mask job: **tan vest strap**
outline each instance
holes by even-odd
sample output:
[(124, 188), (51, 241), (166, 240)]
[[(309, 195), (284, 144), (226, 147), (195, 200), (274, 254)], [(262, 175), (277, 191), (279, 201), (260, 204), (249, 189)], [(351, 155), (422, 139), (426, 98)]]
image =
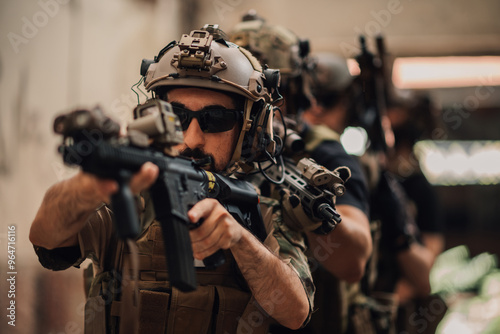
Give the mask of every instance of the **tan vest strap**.
[(138, 255), (138, 270), (141, 271), (165, 271), (166, 273), (166, 262), (165, 257), (164, 255), (160, 256), (153, 256), (141, 254), (142, 255)]
[(153, 255), (165, 256), (165, 252), (164, 241), (161, 226), (159, 225), (153, 225), (150, 229), (148, 237), (148, 241), (152, 242), (153, 247), (152, 252)]
[[(100, 296), (94, 296), (88, 298), (85, 305), (85, 319), (84, 334), (106, 334), (106, 320), (105, 303), (104, 299)], [(91, 321), (87, 320), (91, 317)]]
[(120, 301), (112, 301), (111, 305), (110, 314), (113, 317), (120, 317), (121, 315), (122, 302)]
[(143, 272), (141, 272), (139, 277), (141, 281), (168, 281), (169, 279), (169, 277), (167, 273), (165, 272), (145, 271)]
[(138, 312), (139, 306), (139, 299), (137, 283), (138, 277), (138, 253), (137, 246), (133, 240), (127, 240), (127, 245), (130, 252), (130, 256), (124, 256), (124, 263), (123, 272), (128, 273), (131, 267), (133, 275), (130, 278), (129, 275), (123, 275), (122, 288), (122, 302), (124, 306), (121, 308), (120, 329), (120, 333), (125, 334), (136, 334), (138, 330), (139, 320)]

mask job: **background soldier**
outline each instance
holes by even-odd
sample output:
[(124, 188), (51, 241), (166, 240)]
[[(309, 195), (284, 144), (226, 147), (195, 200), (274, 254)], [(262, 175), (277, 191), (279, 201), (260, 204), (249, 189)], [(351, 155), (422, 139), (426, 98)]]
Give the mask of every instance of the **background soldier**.
[[(309, 87), (304, 85), (305, 72), (309, 70), (306, 58), (308, 51), (308, 46), (289, 30), (283, 27), (270, 25), (252, 13), (243, 18), (243, 22), (234, 27), (230, 35), (232, 41), (256, 53), (262, 63), (281, 70), (283, 74), (280, 90), (285, 98), (284, 107), (286, 115), (296, 119), (298, 129), (305, 142), (307, 154), (328, 169), (333, 170), (340, 166), (348, 166), (352, 175), (346, 183), (346, 194), (337, 199), (336, 207), (342, 218), (342, 222), (331, 234), (319, 235), (304, 228), (305, 221), (297, 223), (307, 235), (314, 280), (319, 285), (316, 296), (316, 303), (320, 304), (311, 321), (314, 327), (308, 326), (304, 331), (316, 330), (319, 334), (327, 331), (340, 332), (345, 329), (347, 313), (346, 290), (346, 282), (357, 282), (362, 278), (366, 263), (371, 253), (372, 245), (368, 220), (368, 194), (366, 184), (359, 163), (346, 153), (339, 141), (339, 134), (343, 129), (341, 123), (337, 124), (339, 133), (307, 116), (302, 117), (302, 112), (309, 107), (308, 114), (319, 116), (323, 108), (308, 91)], [(275, 328), (273, 332), (282, 332), (285, 330)], [(303, 126), (304, 119), (312, 124)], [(349, 77), (346, 85), (350, 83)]]
[[(391, 137), (389, 132), (381, 138), (369, 137), (372, 150), (363, 157), (363, 169), (369, 181), (370, 189), (370, 216), (374, 250), (361, 284), (348, 284), (342, 299), (344, 310), (348, 308), (347, 314), (341, 316), (343, 327), (337, 328), (337, 332), (358, 333), (386, 333), (394, 331), (397, 301), (393, 294), (397, 281), (401, 276), (410, 278), (412, 284), (423, 294), (429, 294), (429, 284), (428, 277), (430, 266), (429, 257), (425, 257), (425, 250), (415, 242), (418, 231), (411, 216), (407, 212), (405, 195), (395, 179), (384, 170), (384, 152), (377, 150), (373, 151), (373, 147), (382, 147), (381, 142)], [(304, 112), (304, 119), (311, 123), (327, 129), (336, 134), (336, 140), (348, 125), (366, 125), (363, 121), (368, 109), (356, 110), (352, 109), (360, 106), (359, 100), (363, 101), (363, 96), (354, 95), (359, 92), (364, 93), (358, 77), (355, 81), (350, 74), (345, 59), (333, 54), (318, 54), (310, 57), (311, 66), (305, 81), (311, 94), (311, 107)], [(334, 303), (327, 299), (322, 300), (318, 295), (316, 302), (321, 317), (313, 317), (309, 326), (313, 332), (319, 333), (329, 330), (334, 324), (331, 319), (338, 319), (339, 315)], [(315, 279), (317, 291), (327, 290), (330, 284), (323, 288), (324, 283), (333, 281), (325, 274), (321, 280)], [(317, 160), (322, 163), (322, 155), (318, 155)], [(379, 122), (378, 128), (387, 129)], [(376, 133), (370, 129), (366, 129), (368, 133)]]

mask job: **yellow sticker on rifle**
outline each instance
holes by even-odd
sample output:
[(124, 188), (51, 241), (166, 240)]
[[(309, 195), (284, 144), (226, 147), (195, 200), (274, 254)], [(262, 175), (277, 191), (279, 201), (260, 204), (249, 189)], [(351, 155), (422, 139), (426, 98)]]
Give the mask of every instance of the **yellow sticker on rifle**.
[(208, 188), (209, 192), (211, 192), (213, 191), (215, 187), (215, 183), (216, 181), (215, 177), (212, 172), (206, 171), (207, 176), (209, 181), (208, 184)]

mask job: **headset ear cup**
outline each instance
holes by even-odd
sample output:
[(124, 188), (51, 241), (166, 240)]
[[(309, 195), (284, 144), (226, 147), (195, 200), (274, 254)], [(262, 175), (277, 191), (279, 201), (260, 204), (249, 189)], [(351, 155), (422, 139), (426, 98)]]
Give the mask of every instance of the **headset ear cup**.
[(260, 152), (256, 151), (256, 136), (258, 129), (258, 122), (263, 109), (263, 101), (258, 101), (252, 105), (252, 109), (250, 113), (251, 126), (245, 135), (243, 140), (242, 151), (242, 157), (245, 161), (249, 162), (256, 161), (258, 157)]
[(266, 105), (265, 108), (261, 109), (258, 119), (254, 145), (256, 146), (255, 151), (259, 152), (259, 157), (258, 161), (262, 161), (269, 160), (275, 162), (274, 157), (276, 149), (276, 144), (274, 140), (273, 133), (273, 122), (274, 114), (273, 109), (271, 105)]
[(267, 104), (263, 101), (259, 101), (253, 104), (250, 117), (252, 124), (249, 130), (245, 135), (242, 145), (241, 157), (248, 162), (258, 162), (273, 159), (276, 151), (276, 144), (273, 137), (273, 131), (272, 127), (273, 117), (273, 113), (271, 105)]
[(248, 121), (251, 125), (245, 132), (242, 139), (240, 136), (241, 145), (239, 158), (238, 156), (235, 161), (237, 163), (239, 159), (244, 163), (251, 162), (251, 157), (252, 141), (255, 121), (253, 115), (254, 114), (255, 102), (251, 108), (250, 114), (248, 116), (244, 115), (245, 119), (243, 123), (243, 128)]
[(266, 156), (274, 162), (275, 162), (274, 158), (276, 154), (276, 142), (274, 139), (274, 130), (273, 126), (274, 116), (274, 109), (272, 106), (268, 106), (267, 111), (265, 118), (265, 126), (263, 127), (264, 131), (264, 137), (265, 142), (263, 143), (263, 147), (266, 152)]

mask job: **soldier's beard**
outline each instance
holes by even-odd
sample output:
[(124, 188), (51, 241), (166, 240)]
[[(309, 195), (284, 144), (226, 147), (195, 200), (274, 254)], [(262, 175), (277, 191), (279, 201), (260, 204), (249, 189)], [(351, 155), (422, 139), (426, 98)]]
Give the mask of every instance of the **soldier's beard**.
[(187, 148), (180, 152), (182, 156), (193, 159), (199, 164), (199, 166), (207, 170), (215, 172), (221, 172), (219, 171), (218, 171), (215, 165), (215, 160), (213, 156), (213, 155), (203, 152), (201, 149), (197, 148), (193, 150), (189, 148)]

